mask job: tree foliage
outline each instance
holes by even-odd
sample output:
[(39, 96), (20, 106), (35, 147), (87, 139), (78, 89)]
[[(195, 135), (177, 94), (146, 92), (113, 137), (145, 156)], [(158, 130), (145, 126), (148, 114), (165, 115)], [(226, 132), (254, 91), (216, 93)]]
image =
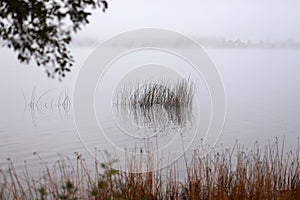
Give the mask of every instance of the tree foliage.
[(12, 49), (17, 52), (18, 61), (28, 63), (33, 59), (38, 64), (36, 65), (45, 67), (47, 75), (54, 78), (58, 74), (60, 78), (65, 76), (65, 73), (70, 71), (74, 60), (68, 48), (68, 44), (72, 41), (72, 34), (78, 31), (89, 22), (88, 18), (92, 9), (101, 8), (104, 13), (107, 8), (107, 2), (104, 0), (0, 0), (0, 38), (2, 45)]

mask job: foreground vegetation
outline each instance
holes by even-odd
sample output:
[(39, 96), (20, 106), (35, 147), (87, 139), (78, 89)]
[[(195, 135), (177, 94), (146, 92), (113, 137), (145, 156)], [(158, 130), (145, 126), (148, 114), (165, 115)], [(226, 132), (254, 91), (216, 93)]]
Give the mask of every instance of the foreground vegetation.
[(252, 150), (248, 150), (237, 144), (231, 149), (224, 149), (219, 152), (211, 151), (207, 156), (202, 157), (195, 151), (192, 161), (188, 162), (185, 158), (186, 164), (186, 175), (185, 179), (179, 179), (178, 174), (178, 168), (176, 163), (167, 168), (152, 172), (150, 169), (148, 173), (132, 173), (138, 171), (139, 163), (135, 163), (133, 158), (128, 167), (129, 172), (125, 172), (111, 168), (114, 162), (113, 158), (110, 162), (104, 163), (100, 163), (96, 160), (93, 169), (88, 167), (82, 156), (77, 154), (74, 162), (67, 159), (60, 159), (53, 168), (49, 168), (45, 163), (41, 165), (43, 173), (40, 177), (33, 179), (25, 168), (23, 175), (19, 175), (14, 166), (12, 161), (8, 161), (8, 170), (0, 170), (0, 199), (120, 199), (300, 199), (300, 165), (299, 160), (300, 153), (299, 138), (297, 148), (292, 151), (284, 152), (284, 144), (279, 144), (277, 140), (273, 143), (262, 149), (256, 143)]

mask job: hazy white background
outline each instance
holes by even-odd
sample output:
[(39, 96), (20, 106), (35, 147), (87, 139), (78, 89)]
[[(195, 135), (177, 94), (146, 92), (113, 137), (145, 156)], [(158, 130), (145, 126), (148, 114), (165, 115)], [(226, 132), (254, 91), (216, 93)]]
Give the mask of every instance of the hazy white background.
[[(44, 115), (37, 115), (37, 126), (32, 125), (30, 110), (23, 113), (24, 107), (22, 91), (29, 100), (33, 88), (36, 87), (38, 96), (50, 88), (67, 89), (71, 92), (78, 73), (84, 61), (97, 44), (119, 33), (135, 29), (148, 27), (170, 29), (187, 35), (201, 43), (201, 38), (248, 41), (285, 42), (300, 42), (300, 36), (300, 0), (290, 0), (228, 0), (224, 1), (208, 0), (204, 1), (196, 0), (185, 1), (171, 0), (164, 1), (158, 0), (147, 1), (137, 0), (110, 0), (107, 12), (103, 13), (99, 10), (93, 12), (90, 24), (83, 28), (83, 30), (74, 36), (74, 42), (71, 49), (76, 61), (72, 72), (61, 82), (47, 78), (43, 68), (37, 68), (34, 63), (27, 65), (21, 64), (16, 60), (17, 55), (5, 48), (0, 48), (0, 168), (6, 157), (12, 157), (21, 164), (25, 160), (31, 159), (33, 152), (37, 151), (47, 160), (56, 160), (58, 152), (71, 154), (75, 151), (85, 151), (78, 138), (71, 114), (67, 120), (62, 120), (57, 111), (51, 112), (46, 111)], [(224, 81), (227, 97), (227, 118), (220, 142), (230, 146), (237, 137), (243, 144), (251, 145), (256, 139), (264, 144), (269, 140), (273, 141), (275, 137), (286, 137), (288, 147), (293, 146), (300, 134), (300, 49), (217, 49), (206, 47), (207, 53), (215, 63)], [(60, 93), (56, 93), (51, 96), (56, 98)]]

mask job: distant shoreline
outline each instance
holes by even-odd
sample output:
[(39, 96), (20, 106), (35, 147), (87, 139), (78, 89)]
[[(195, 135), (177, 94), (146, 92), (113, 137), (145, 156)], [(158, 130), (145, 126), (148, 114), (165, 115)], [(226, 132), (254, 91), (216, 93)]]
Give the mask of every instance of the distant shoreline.
[[(232, 49), (296, 49), (300, 49), (300, 41), (289, 41), (291, 40), (284, 41), (270, 42), (262, 40), (258, 41), (248, 40), (227, 40), (220, 38), (203, 38), (191, 37), (194, 41), (205, 47), (209, 48)], [(72, 46), (89, 47), (93, 47), (104, 42), (104, 41), (94, 38), (85, 39), (81, 38), (75, 38), (71, 45)], [(146, 45), (153, 42), (157, 44), (168, 44), (171, 46), (178, 46), (187, 47), (183, 41), (169, 41), (165, 39), (161, 38), (157, 38), (152, 41), (148, 41), (146, 44), (145, 41), (141, 41), (141, 43)], [(130, 42), (114, 44), (110, 47), (126, 47), (131, 46), (131, 43), (138, 43), (140, 39), (132, 39), (132, 41)]]

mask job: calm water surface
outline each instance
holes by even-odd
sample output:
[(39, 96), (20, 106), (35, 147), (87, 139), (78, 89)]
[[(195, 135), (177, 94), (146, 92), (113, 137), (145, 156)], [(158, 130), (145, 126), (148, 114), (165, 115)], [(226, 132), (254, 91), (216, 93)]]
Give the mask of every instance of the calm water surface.
[[(243, 50), (221, 49), (207, 49), (208, 53), (215, 63), (223, 79), (227, 97), (227, 115), (224, 129), (217, 145), (231, 146), (236, 138), (247, 147), (251, 147), (256, 140), (263, 146), (269, 141), (274, 141), (274, 137), (285, 138), (287, 150), (295, 147), (297, 139), (300, 135), (300, 50), (265, 50), (251, 49)], [(60, 154), (72, 156), (74, 152), (80, 152), (89, 157), (88, 153), (82, 144), (77, 134), (72, 113), (72, 108), (62, 102), (72, 95), (73, 86), (81, 65), (88, 55), (91, 49), (85, 48), (74, 48), (73, 53), (77, 61), (72, 74), (61, 83), (54, 80), (47, 79), (42, 70), (31, 66), (22, 65), (17, 62), (14, 54), (5, 49), (1, 49), (0, 89), (1, 93), (0, 114), (0, 168), (6, 166), (6, 158), (11, 157), (18, 168), (22, 168), (24, 160), (28, 161), (31, 169), (37, 168), (40, 161), (32, 153), (37, 152), (42, 158), (50, 163), (58, 159)], [(112, 134), (115, 134), (113, 122), (107, 117), (106, 130)], [(116, 139), (122, 145), (130, 144), (130, 138), (121, 136)], [(35, 101), (39, 100), (40, 104), (38, 108), (33, 109), (28, 105), (35, 96)], [(201, 136), (193, 142), (190, 152), (199, 145)], [(160, 139), (163, 143), (169, 140), (168, 136), (161, 135)], [(25, 104), (23, 93), (27, 102)], [(210, 116), (204, 112), (204, 116)]]

